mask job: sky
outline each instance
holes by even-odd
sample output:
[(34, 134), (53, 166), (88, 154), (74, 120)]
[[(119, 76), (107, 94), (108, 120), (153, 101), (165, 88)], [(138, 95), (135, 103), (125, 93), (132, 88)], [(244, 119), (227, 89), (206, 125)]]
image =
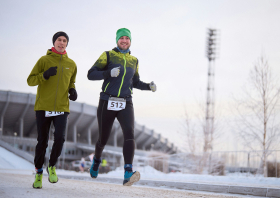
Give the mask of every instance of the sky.
[[(192, 1), (188, 0), (134, 1), (111, 1), (82, 0), (78, 2), (73, 0), (49, 1), (29, 1), (11, 0), (0, 2), (0, 61), (0, 89), (36, 94), (36, 87), (28, 87), (26, 80), (37, 60), (47, 52), (52, 46), (52, 36), (58, 31), (65, 31), (69, 36), (69, 43), (66, 50), (70, 58), (74, 60), (77, 65), (78, 71), (76, 81), (76, 87), (78, 94), (77, 102), (85, 103), (97, 106), (101, 89), (102, 81), (88, 81), (87, 72), (103, 52), (116, 47), (115, 39), (117, 29), (124, 27), (130, 29), (132, 35), (131, 46), (131, 54), (139, 59), (139, 71), (141, 80), (148, 83), (152, 81), (157, 85), (157, 91), (153, 93), (148, 91), (134, 90), (133, 99), (136, 122), (160, 133), (180, 148), (184, 147), (185, 141), (183, 122), (186, 109), (193, 116), (199, 111), (198, 103), (206, 103), (206, 96), (208, 61), (205, 55), (206, 47), (207, 28), (219, 29), (218, 58), (215, 62), (215, 95), (217, 110), (222, 117), (227, 118), (232, 117), (229, 105), (232, 101), (232, 97), (242, 94), (242, 87), (247, 83), (249, 72), (256, 60), (263, 54), (267, 57), (274, 74), (279, 76), (280, 72), (280, 36), (280, 28), (279, 24), (280, 14), (280, 1), (274, 0), (216, 0), (210, 1), (202, 0)], [(223, 143), (215, 148), (219, 150), (230, 150), (239, 148), (233, 140), (233, 135), (230, 127), (225, 127), (223, 131)]]

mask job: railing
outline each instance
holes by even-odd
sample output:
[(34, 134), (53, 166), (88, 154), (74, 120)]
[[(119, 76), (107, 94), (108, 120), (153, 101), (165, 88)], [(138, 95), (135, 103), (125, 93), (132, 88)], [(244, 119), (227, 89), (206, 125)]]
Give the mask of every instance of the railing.
[(224, 175), (232, 173), (253, 174), (263, 174), (264, 176), (264, 171), (266, 171), (268, 177), (280, 177), (280, 150), (269, 150), (267, 152), (267, 156), (266, 165), (264, 169), (262, 165), (263, 151), (217, 151), (210, 153), (206, 155), (201, 154), (199, 155), (195, 155), (184, 153), (169, 155), (161, 153), (151, 153), (151, 155), (147, 157), (137, 158), (134, 161), (135, 166), (145, 166), (149, 165), (162, 172), (168, 173), (171, 172), (179, 172), (191, 174), (199, 174), (206, 173), (214, 175)]

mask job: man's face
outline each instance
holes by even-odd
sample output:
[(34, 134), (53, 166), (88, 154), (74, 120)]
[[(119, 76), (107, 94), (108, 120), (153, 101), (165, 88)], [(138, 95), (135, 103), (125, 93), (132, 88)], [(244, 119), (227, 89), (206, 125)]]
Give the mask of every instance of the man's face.
[(120, 37), (120, 38), (117, 43), (118, 47), (122, 50), (126, 50), (129, 49), (129, 48), (131, 44), (129, 37), (125, 36), (124, 36)]
[(61, 53), (63, 53), (66, 49), (67, 44), (67, 40), (66, 37), (62, 36), (61, 36), (59, 37), (58, 37), (54, 43), (54, 47), (56, 50), (57, 51)]

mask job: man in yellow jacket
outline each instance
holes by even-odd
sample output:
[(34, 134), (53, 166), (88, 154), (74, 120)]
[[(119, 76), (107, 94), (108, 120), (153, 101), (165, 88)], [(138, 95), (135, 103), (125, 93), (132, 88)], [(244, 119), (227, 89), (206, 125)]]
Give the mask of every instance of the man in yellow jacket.
[(46, 150), (48, 145), (49, 129), (52, 122), (55, 128), (54, 137), (54, 141), (48, 165), (46, 169), (49, 175), (48, 181), (55, 184), (58, 180), (55, 169), (56, 162), (61, 153), (65, 139), (65, 131), (67, 123), (67, 119), (70, 112), (69, 107), (69, 99), (73, 101), (77, 100), (77, 93), (75, 87), (75, 81), (77, 70), (75, 62), (68, 57), (66, 50), (69, 40), (68, 35), (64, 32), (56, 32), (53, 37), (53, 45), (55, 46), (48, 50), (46, 55), (41, 57), (33, 68), (27, 80), (28, 86), (38, 86), (34, 109), (36, 113), (36, 118), (38, 135), (34, 161), (35, 168), (36, 172), (35, 181), (33, 184), (33, 188), (42, 188), (43, 167)]

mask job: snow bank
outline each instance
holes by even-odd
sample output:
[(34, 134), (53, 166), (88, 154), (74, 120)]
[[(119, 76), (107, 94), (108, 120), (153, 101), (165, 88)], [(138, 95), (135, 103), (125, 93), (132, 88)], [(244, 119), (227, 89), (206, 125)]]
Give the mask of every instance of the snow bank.
[[(135, 167), (132, 169), (139, 171), (141, 174), (141, 179), (146, 180), (176, 181), (185, 182), (205, 183), (233, 185), (254, 186), (273, 187), (280, 188), (280, 178), (266, 178), (260, 175), (242, 174), (234, 173), (236, 174), (229, 174), (225, 176), (200, 175), (194, 174), (183, 174), (179, 172), (166, 174), (157, 170), (150, 166), (143, 167)], [(0, 169), (26, 170), (28, 174), (34, 172), (34, 165), (1, 147), (0, 148)], [(99, 177), (123, 178), (124, 172), (123, 167), (118, 167), (117, 169), (106, 174), (99, 174)], [(63, 170), (57, 169), (57, 175), (81, 176), (90, 177), (88, 172), (81, 173), (79, 172)], [(32, 170), (32, 172), (29, 171)]]

